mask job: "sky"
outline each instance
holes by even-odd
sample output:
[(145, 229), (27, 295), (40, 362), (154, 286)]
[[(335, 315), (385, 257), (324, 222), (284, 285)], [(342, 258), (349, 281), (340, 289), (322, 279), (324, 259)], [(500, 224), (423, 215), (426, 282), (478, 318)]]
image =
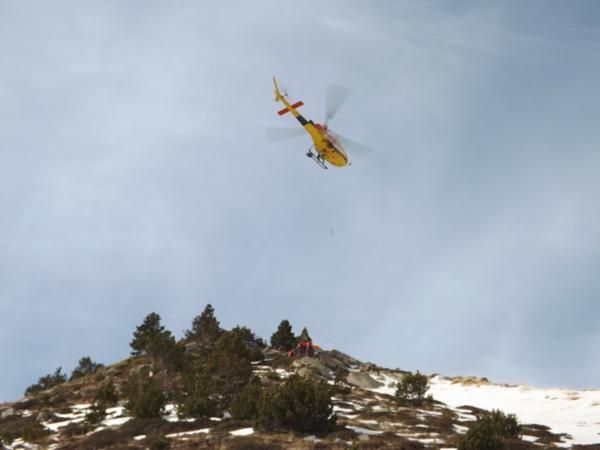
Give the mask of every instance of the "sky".
[[(68, 374), (83, 355), (106, 364), (128, 357), (133, 329), (153, 310), (178, 338), (209, 302), (225, 329), (242, 323), (267, 340), (282, 319), (289, 319), (297, 333), (306, 325), (316, 343), (386, 366), (449, 375), (478, 375), (497, 381), (572, 388), (600, 386), (600, 180), (597, 175), (600, 162), (600, 3), (593, 1), (468, 2), (416, 1), (217, 1), (0, 1), (0, 401), (18, 399), (27, 386), (60, 365)], [(329, 127), (376, 149), (347, 168), (322, 170), (303, 155), (310, 144), (308, 135), (272, 145), (266, 138), (265, 127), (296, 125), (291, 117), (276, 115), (271, 76), (275, 75), (292, 100), (303, 100), (302, 114), (322, 122), (327, 85), (349, 86), (351, 95)]]

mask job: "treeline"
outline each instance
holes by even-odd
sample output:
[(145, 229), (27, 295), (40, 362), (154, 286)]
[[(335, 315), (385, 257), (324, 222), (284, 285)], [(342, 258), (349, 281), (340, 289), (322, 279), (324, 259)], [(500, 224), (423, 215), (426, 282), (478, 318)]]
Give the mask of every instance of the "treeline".
[[(292, 375), (282, 380), (275, 371), (262, 379), (253, 374), (253, 365), (262, 361), (267, 344), (247, 327), (237, 326), (230, 330), (224, 330), (215, 316), (214, 308), (209, 303), (201, 313), (193, 319), (190, 329), (185, 331), (182, 339), (178, 340), (162, 325), (160, 316), (154, 312), (147, 315), (134, 331), (131, 343), (131, 366), (127, 379), (120, 383), (109, 377), (100, 383), (87, 416), (88, 423), (97, 423), (105, 418), (107, 408), (122, 401), (131, 416), (144, 419), (162, 417), (167, 403), (176, 403), (180, 415), (188, 417), (222, 417), (229, 413), (233, 419), (252, 421), (255, 427), (262, 430), (284, 429), (305, 432), (325, 431), (335, 423), (332, 402), (333, 388), (323, 381)], [(283, 320), (270, 338), (271, 347), (284, 351), (294, 348), (300, 340), (312, 340), (306, 328), (296, 337), (288, 320)], [(55, 372), (40, 378), (37, 383), (26, 388), (26, 396), (51, 388), (67, 381), (67, 377), (59, 367)], [(93, 362), (90, 357), (83, 357), (68, 380), (96, 373), (104, 365)]]
[[(154, 312), (147, 315), (134, 331), (130, 344), (131, 352), (126, 378), (117, 380), (100, 364), (87, 357), (82, 358), (69, 377), (59, 367), (52, 373), (44, 376), (26, 389), (26, 395), (31, 395), (86, 376), (94, 375), (92, 379), (97, 385), (92, 403), (85, 421), (94, 426), (105, 419), (107, 408), (122, 403), (130, 415), (138, 419), (154, 419), (163, 417), (167, 403), (176, 404), (179, 415), (186, 417), (227, 417), (248, 422), (261, 431), (288, 430), (300, 432), (320, 433), (333, 429), (336, 421), (331, 398), (335, 392), (347, 393), (350, 388), (344, 384), (348, 371), (342, 368), (336, 371), (333, 386), (319, 379), (292, 374), (283, 379), (273, 370), (261, 378), (254, 375), (253, 367), (263, 361), (267, 344), (247, 327), (237, 326), (230, 330), (224, 330), (215, 316), (213, 307), (209, 304), (193, 319), (190, 329), (185, 331), (182, 339), (178, 340), (162, 325), (160, 316)], [(520, 442), (521, 428), (515, 416), (498, 411), (481, 414), (459, 441), (458, 450), (496, 450), (515, 447)], [(435, 401), (428, 393), (429, 378), (418, 372), (405, 375), (396, 387), (395, 398), (399, 406), (415, 408), (432, 406)], [(290, 351), (301, 341), (312, 341), (306, 327), (296, 336), (289, 321), (282, 320), (270, 339), (270, 347), (283, 351)], [(455, 414), (449, 409), (444, 409), (440, 422), (453, 429)], [(38, 423), (38, 432), (44, 431)]]

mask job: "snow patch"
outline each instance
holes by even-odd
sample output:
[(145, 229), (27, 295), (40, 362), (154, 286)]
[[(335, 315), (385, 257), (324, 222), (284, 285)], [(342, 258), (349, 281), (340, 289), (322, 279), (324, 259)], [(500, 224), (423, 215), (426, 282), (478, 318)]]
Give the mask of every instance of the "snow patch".
[(254, 433), (254, 429), (251, 427), (247, 428), (245, 428), (237, 430), (231, 431), (230, 434), (234, 436), (246, 436), (251, 435)]
[(189, 436), (189, 435), (202, 434), (202, 433), (207, 434), (210, 432), (210, 428), (206, 428), (202, 429), (176, 433), (167, 434), (166, 437), (169, 438), (175, 438)]
[(346, 428), (352, 430), (356, 433), (358, 434), (371, 435), (379, 435), (383, 433), (383, 431), (381, 431), (373, 430), (356, 426), (346, 425)]
[(45, 422), (41, 423), (45, 428), (53, 432), (57, 432), (59, 429), (64, 427), (72, 423), (80, 423), (84, 421), (84, 418), (78, 418), (74, 419), (70, 419), (65, 421), (51, 423), (49, 422)]
[(106, 419), (101, 423), (105, 425), (105, 426), (110, 427), (118, 427), (122, 425), (132, 419), (132, 417), (115, 417), (117, 418)]

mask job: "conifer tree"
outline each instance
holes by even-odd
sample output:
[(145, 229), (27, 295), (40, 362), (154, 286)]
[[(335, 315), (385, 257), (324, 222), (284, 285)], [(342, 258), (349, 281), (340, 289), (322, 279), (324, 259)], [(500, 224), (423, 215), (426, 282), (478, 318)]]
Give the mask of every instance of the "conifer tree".
[(300, 335), (297, 339), (298, 342), (303, 341), (305, 341), (312, 342), (312, 338), (310, 336), (306, 327), (304, 327)]
[(152, 358), (154, 366), (156, 370), (165, 370), (169, 372), (175, 372), (181, 370), (184, 363), (184, 350), (183, 345), (177, 342), (169, 330), (162, 326), (160, 316), (153, 312), (146, 317), (141, 325), (137, 327), (132, 341), (130, 345), (132, 349), (131, 355), (136, 356), (146, 355)]
[(250, 360), (250, 351), (237, 332), (230, 331), (224, 333), (218, 340), (208, 362), (208, 371), (212, 374), (216, 387), (217, 391), (220, 395), (222, 408), (227, 407), (235, 394), (239, 393), (242, 387), (247, 384), (251, 377), (252, 373), (252, 366)]
[(142, 324), (136, 327), (136, 330), (133, 334), (133, 339), (130, 344), (132, 349), (131, 354), (134, 356), (138, 356), (146, 354), (148, 349), (155, 340), (161, 337), (164, 337), (166, 333), (171, 334), (161, 324), (161, 317), (156, 313), (152, 312), (146, 316)]
[(423, 402), (425, 395), (429, 388), (429, 384), (427, 376), (423, 375), (418, 370), (415, 374), (411, 373), (405, 375), (397, 385), (397, 389), (395, 395), (396, 400), (402, 403), (407, 403), (415, 405), (419, 405)]
[(238, 325), (229, 332), (233, 333), (238, 334), (244, 343), (247, 347), (250, 353), (249, 357), (251, 361), (261, 361), (264, 359), (264, 355), (262, 351), (266, 346), (263, 340), (255, 335), (248, 327)]
[(271, 346), (274, 348), (285, 351), (289, 351), (295, 346), (296, 342), (296, 338), (292, 331), (292, 327), (288, 320), (282, 320), (279, 325), (275, 333), (271, 337)]
[(216, 341), (222, 332), (219, 322), (215, 317), (214, 313), (214, 309), (211, 304), (207, 304), (205, 308), (201, 314), (193, 319), (191, 330), (186, 330), (185, 335), (186, 339), (197, 341), (204, 345), (212, 346)]
[(245, 343), (249, 345), (253, 344), (263, 348), (265, 347), (265, 343), (261, 338), (256, 336), (252, 330), (245, 326), (236, 325), (231, 331), (239, 334), (242, 339)]

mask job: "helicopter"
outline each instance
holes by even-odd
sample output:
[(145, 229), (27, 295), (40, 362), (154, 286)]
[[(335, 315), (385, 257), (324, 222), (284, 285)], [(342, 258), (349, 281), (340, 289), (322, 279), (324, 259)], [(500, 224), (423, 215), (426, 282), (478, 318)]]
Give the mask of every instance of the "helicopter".
[[(337, 111), (348, 95), (348, 89), (337, 86), (331, 86), (327, 92), (326, 113), (325, 124), (320, 124), (306, 119), (296, 110), (305, 104), (301, 101), (290, 103), (287, 99), (287, 94), (280, 91), (275, 76), (273, 78), (275, 102), (281, 102), (285, 107), (276, 113), (281, 116), (288, 113), (294, 116), (308, 134), (312, 140), (312, 144), (307, 151), (306, 156), (313, 160), (321, 168), (328, 169), (327, 163), (336, 167), (343, 167), (351, 164), (348, 154), (348, 149), (353, 157), (361, 157), (373, 150), (371, 148), (332, 132), (328, 127), (328, 121), (334, 117)], [(302, 129), (292, 129), (272, 128), (267, 130), (268, 138), (273, 142), (297, 135), (298, 131), (303, 134)]]

